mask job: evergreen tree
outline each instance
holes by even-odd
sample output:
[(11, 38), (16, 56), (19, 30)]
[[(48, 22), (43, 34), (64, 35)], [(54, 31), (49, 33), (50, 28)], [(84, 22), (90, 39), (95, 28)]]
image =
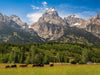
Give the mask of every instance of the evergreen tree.
[(88, 50), (86, 49), (85, 48), (82, 52), (81, 61), (82, 63), (86, 63), (88, 60)]

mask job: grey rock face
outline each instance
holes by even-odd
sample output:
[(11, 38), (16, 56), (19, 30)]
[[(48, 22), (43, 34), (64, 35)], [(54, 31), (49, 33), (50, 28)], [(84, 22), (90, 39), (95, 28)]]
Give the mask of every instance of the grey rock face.
[(11, 27), (20, 28), (26, 28), (27, 27), (28, 29), (28, 25), (20, 20), (20, 18), (15, 15), (13, 15), (9, 17), (5, 15), (2, 15), (0, 12), (0, 22), (5, 22), (7, 24), (13, 26)]
[(83, 19), (75, 17), (77, 16), (73, 14), (69, 16), (64, 18), (64, 21), (69, 24), (70, 27), (72, 27), (85, 28), (86, 27), (86, 23), (87, 21)]
[(86, 28), (87, 31), (95, 33), (100, 34), (100, 26), (95, 24), (89, 24)]
[(3, 21), (4, 19), (4, 18), (3, 16), (1, 12), (0, 15), (0, 21)]
[(86, 30), (93, 33), (94, 34), (98, 37), (100, 38), (100, 13), (95, 17), (90, 17), (88, 21), (88, 26), (87, 24)]
[(52, 40), (54, 40), (60, 37), (64, 34), (63, 29), (64, 31), (64, 26), (66, 26), (67, 25), (61, 17), (60, 18), (57, 12), (54, 8), (51, 8), (47, 10), (42, 16), (43, 17), (40, 17), (39, 21), (31, 25), (31, 28), (35, 30), (39, 36), (45, 39)]
[(27, 23), (22, 22), (18, 16), (14, 15), (10, 16), (10, 19), (17, 23), (19, 25), (23, 28), (28, 28), (28, 27)]
[(44, 22), (40, 23), (36, 22), (38, 23), (34, 23), (36, 24), (32, 25), (32, 28), (36, 31), (39, 36), (45, 39), (48, 39), (50, 42), (50, 40), (54, 40), (60, 37), (64, 34), (64, 30), (63, 32), (64, 28), (63, 24), (62, 27), (60, 24), (59, 26), (57, 25)]
[(89, 32), (93, 32), (100, 33), (99, 28), (100, 30), (100, 13), (95, 17), (90, 17), (88, 21), (87, 29)]
[[(60, 38), (61, 37), (65, 34), (66, 28), (67, 30), (69, 25), (69, 29), (71, 27), (77, 27), (78, 29), (82, 28), (84, 31), (84, 29), (89, 32), (96, 33), (96, 34), (94, 35), (99, 36), (98, 34), (100, 34), (100, 27), (96, 27), (98, 26), (93, 24), (100, 24), (99, 21), (100, 23), (100, 17), (98, 14), (96, 17), (92, 18), (91, 17), (88, 21), (81, 18), (78, 18), (73, 14), (67, 17), (66, 17), (63, 19), (59, 16), (57, 12), (54, 8), (51, 8), (47, 10), (38, 21), (38, 22), (35, 23), (30, 26), (30, 28), (31, 28), (41, 37), (49, 41), (51, 40), (55, 40)], [(69, 32), (67, 33), (70, 33), (70, 29)]]
[(66, 24), (62, 18), (60, 17), (55, 9), (56, 8), (51, 8), (47, 10), (42, 16), (39, 20), (39, 22), (47, 22), (51, 24), (62, 25), (66, 25)]
[(100, 13), (95, 17), (90, 17), (89, 20), (85, 20), (80, 18), (78, 18), (73, 14), (69, 16), (64, 18), (64, 21), (69, 24), (70, 27), (76, 27), (85, 29), (89, 32), (91, 32), (97, 36), (98, 36), (99, 33), (100, 35)]
[(100, 12), (99, 15), (98, 13), (96, 17), (90, 17), (88, 21), (88, 24), (92, 23), (93, 24), (100, 25)]

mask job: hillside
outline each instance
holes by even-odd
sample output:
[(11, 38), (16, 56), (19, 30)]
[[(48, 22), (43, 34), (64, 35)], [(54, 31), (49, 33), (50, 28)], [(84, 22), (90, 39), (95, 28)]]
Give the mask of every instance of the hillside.
[(70, 29), (70, 27), (66, 27), (64, 31), (64, 35), (60, 37), (57, 41), (64, 42), (78, 43), (89, 45), (100, 45), (100, 39), (91, 33), (84, 30), (85, 29), (80, 29), (75, 27), (71, 27)]
[(37, 35), (35, 36), (31, 35), (30, 33), (25, 31), (26, 30), (22, 30), (14, 28), (8, 25), (3, 22), (0, 22), (0, 43), (3, 42), (16, 43), (35, 43), (42, 42), (41, 38)]

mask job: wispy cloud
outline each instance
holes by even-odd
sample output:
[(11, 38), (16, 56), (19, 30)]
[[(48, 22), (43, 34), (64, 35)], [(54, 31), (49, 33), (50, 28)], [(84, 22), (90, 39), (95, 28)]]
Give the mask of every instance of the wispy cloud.
[(32, 23), (36, 22), (42, 15), (40, 12), (35, 12), (37, 13), (28, 14), (27, 17), (29, 18), (29, 22)]
[[(100, 13), (100, 9), (98, 8), (99, 9), (94, 9), (82, 6), (81, 7), (69, 5), (70, 4), (62, 4), (60, 5), (59, 5), (55, 7), (59, 14), (62, 18), (66, 17), (72, 14), (75, 14), (77, 17), (82, 18), (87, 20), (89, 17), (93, 17), (97, 15), (98, 13), (99, 11)], [(28, 14), (27, 13), (27, 17), (29, 21), (29, 23), (33, 23), (37, 21), (48, 8), (48, 4), (45, 0), (44, 2), (42, 2), (40, 6), (42, 7), (32, 5), (30, 6), (34, 9), (32, 10), (36, 10), (38, 11)]]
[(44, 5), (42, 6), (46, 6), (47, 4), (47, 2), (45, 1), (41, 3)]
[(42, 15), (48, 8), (47, 4), (49, 4), (45, 1), (43, 2), (42, 2), (40, 6), (42, 7), (40, 7), (32, 5), (30, 6), (34, 9), (32, 10), (38, 10), (35, 12), (27, 14), (28, 21), (30, 24), (38, 21), (38, 20)]
[(82, 18), (88, 20), (90, 18), (88, 17), (93, 17), (97, 15), (98, 13), (94, 11), (85, 11), (81, 12), (75, 14), (80, 18)]
[(40, 9), (40, 7), (37, 7), (33, 5), (30, 6), (34, 9)]
[(75, 14), (77, 17), (82, 18), (87, 20), (89, 17), (93, 17), (97, 15), (98, 13), (99, 11), (100, 13), (100, 9), (95, 9), (94, 11), (94, 9), (82, 6), (81, 7), (69, 5), (70, 4), (62, 4), (60, 5), (59, 5), (56, 7), (58, 11), (58, 13), (59, 13), (61, 17), (66, 17), (72, 14)]

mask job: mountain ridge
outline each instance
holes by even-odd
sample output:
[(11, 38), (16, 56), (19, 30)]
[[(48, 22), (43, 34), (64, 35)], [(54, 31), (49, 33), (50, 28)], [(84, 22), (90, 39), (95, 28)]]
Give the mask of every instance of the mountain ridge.
[(0, 43), (5, 43), (3, 42), (8, 43), (38, 43), (43, 42), (42, 39), (43, 38), (40, 38), (37, 34), (33, 35), (30, 33), (24, 30), (20, 29), (16, 29), (16, 28), (6, 24), (7, 23), (1, 22), (0, 23)]
[[(85, 44), (91, 44), (95, 44), (95, 42), (91, 40), (93, 39), (95, 39), (96, 43), (97, 42), (100, 41), (97, 36), (94, 35), (87, 30), (86, 29), (88, 25), (88, 21), (85, 20), (80, 18), (75, 17), (75, 16), (73, 13), (72, 15), (67, 17), (63, 19), (61, 20), (61, 21), (58, 20), (59, 17), (60, 19), (60, 17), (56, 10), (52, 8), (51, 8), (47, 10), (37, 22), (31, 25), (31, 28), (36, 31), (39, 36), (47, 40), (48, 41), (57, 41), (62, 42), (62, 41), (64, 42), (66, 41), (67, 42), (66, 40), (64, 41), (64, 39), (62, 40), (63, 37), (61, 36), (65, 36), (66, 36), (66, 35), (66, 34), (70, 34), (71, 35), (67, 35), (68, 36), (72, 37), (70, 39), (67, 37), (64, 38), (66, 39), (67, 39), (71, 42), (73, 42), (73, 38), (74, 40), (75, 38), (71, 36), (75, 35), (73, 36), (77, 37), (77, 40), (81, 39), (79, 40), (83, 41), (81, 43), (83, 43), (84, 45), (84, 41), (86, 41)], [(62, 20), (67, 24), (63, 24), (58, 23), (61, 22), (62, 23), (62, 22)], [(56, 21), (59, 21), (56, 25), (55, 21), (56, 20)], [(80, 25), (74, 25), (72, 24), (77, 24), (80, 23)], [(99, 40), (97, 41), (96, 40), (97, 38)], [(69, 33), (71, 32), (73, 31), (73, 33)], [(88, 37), (92, 39), (86, 38)], [(76, 42), (76, 43), (80, 43), (80, 42)], [(49, 11), (49, 15), (48, 13)], [(55, 19), (55, 20), (52, 20), (54, 19)], [(79, 36), (78, 34), (79, 32)], [(54, 11), (51, 11), (52, 10)], [(89, 35), (91, 36), (88, 36)], [(94, 37), (92, 38), (91, 37)]]
[(13, 27), (20, 29), (23, 29), (28, 28), (28, 24), (21, 21), (19, 17), (15, 15), (12, 15), (9, 17), (0, 13), (0, 22), (4, 22), (12, 26)]
[[(9, 17), (5, 15), (4, 17), (1, 13), (0, 16), (0, 22), (2, 22), (6, 25), (9, 25), (11, 29), (12, 29), (12, 27), (23, 30), (23, 31), (29, 33), (30, 35), (28, 36), (33, 37), (36, 37), (28, 41), (30, 42), (34, 42), (37, 38), (37, 41), (38, 43), (40, 39), (40, 42), (46, 42), (53, 41), (64, 42), (79, 43), (91, 45), (100, 45), (100, 22), (99, 24), (100, 18), (100, 14), (99, 14), (95, 17), (89, 18), (89, 20), (85, 20), (81, 18), (76, 17), (74, 14), (73, 14), (69, 16), (64, 18), (64, 19), (60, 17), (58, 13), (55, 8), (51, 8), (49, 9), (40, 17), (38, 21), (30, 25), (30, 29), (27, 24), (21, 21), (19, 17), (15, 15), (13, 15)], [(25, 38), (27, 38), (26, 40), (28, 39), (27, 36), (23, 37)], [(12, 30), (11, 33), (15, 32)], [(19, 39), (18, 37), (16, 40)], [(17, 27), (18, 25), (19, 27), (19, 28)], [(24, 36), (26, 34), (22, 35)]]

